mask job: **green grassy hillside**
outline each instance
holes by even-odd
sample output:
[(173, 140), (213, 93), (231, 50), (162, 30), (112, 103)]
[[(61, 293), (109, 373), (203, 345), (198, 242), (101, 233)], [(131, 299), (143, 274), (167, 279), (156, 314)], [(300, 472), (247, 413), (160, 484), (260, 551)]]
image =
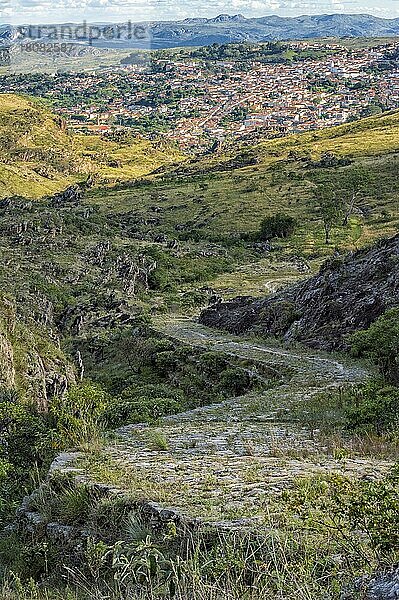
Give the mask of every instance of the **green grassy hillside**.
[[(329, 255), (336, 245), (343, 249), (352, 249), (369, 243), (377, 238), (395, 233), (399, 225), (399, 197), (396, 182), (399, 165), (399, 113), (396, 112), (330, 129), (266, 141), (254, 147), (227, 146), (223, 152), (181, 165), (171, 174), (164, 170), (163, 174), (152, 177), (150, 185), (94, 192), (89, 200), (105, 211), (135, 210), (143, 218), (153, 215), (153, 206), (158, 204), (157, 224), (151, 227), (152, 232), (162, 231), (181, 238), (206, 239), (210, 241), (229, 241), (240, 232), (255, 233), (262, 218), (277, 212), (284, 212), (297, 218), (299, 225), (288, 245), (292, 252), (310, 257)], [(345, 228), (338, 221), (333, 229), (331, 246), (326, 248), (319, 208), (314, 196), (315, 188), (318, 183), (331, 179), (338, 189), (346, 177), (360, 167), (371, 177), (359, 200), (361, 212), (355, 211)], [(321, 157), (329, 153), (334, 155), (338, 166), (323, 167), (317, 164)], [(347, 166), (339, 166), (340, 158), (345, 158)]]
[(163, 148), (145, 140), (133, 139), (127, 140), (123, 143), (108, 141), (96, 136), (80, 136), (69, 134), (61, 118), (56, 116), (36, 101), (9, 94), (1, 94), (0, 99), (0, 197), (16, 195), (32, 198), (37, 198), (57, 192), (74, 182), (85, 179), (91, 174), (100, 182), (115, 182), (140, 177), (163, 165), (179, 161), (182, 157), (179, 152), (171, 148)]
[[(114, 486), (132, 487), (140, 499), (170, 501), (148, 475), (154, 463), (173, 470), (159, 474), (208, 508), (219, 519), (241, 520), (247, 513), (236, 500), (246, 498), (251, 513), (262, 506), (265, 529), (282, 529), (282, 558), (265, 545), (268, 564), (256, 548), (250, 555), (273, 577), (265, 582), (266, 598), (318, 598), (328, 584), (331, 600), (342, 598), (342, 583), (377, 567), (382, 556), (385, 565), (397, 563), (397, 495), (389, 491), (397, 479), (385, 479), (377, 490), (375, 477), (391, 465), (378, 459), (398, 456), (398, 435), (372, 430), (349, 435), (347, 414), (366, 418), (375, 408), (355, 385), (367, 375), (362, 365), (279, 345), (279, 341), (237, 341), (174, 318), (178, 313), (189, 316), (216, 299), (243, 294), (267, 295), (279, 286), (309, 276), (328, 255), (368, 243), (398, 230), (399, 114), (393, 114), (325, 131), (264, 142), (254, 147), (228, 145), (221, 153), (184, 163), (178, 152), (140, 140), (110, 141), (69, 135), (60, 120), (39, 104), (13, 96), (0, 95), (0, 196), (21, 195), (0, 203), (0, 528), (13, 521), (21, 499), (47, 476), (49, 463), (60, 451), (78, 449), (88, 453), (86, 463), (98, 482), (112, 483), (112, 499), (98, 494), (103, 487), (97, 486), (95, 511), (85, 488), (49, 490), (50, 504), (42, 490), (28, 502), (26, 535), (19, 523), (0, 539), (0, 597), (9, 598), (57, 598), (89, 598), (104, 575), (119, 583), (119, 571), (111, 572), (109, 558), (122, 547), (107, 535), (119, 518), (124, 527), (121, 540), (131, 540), (127, 556), (134, 557), (140, 588), (138, 598), (149, 597), (142, 583), (143, 565), (166, 564), (159, 552), (159, 532), (154, 547), (139, 519), (133, 522)], [(337, 189), (361, 168), (366, 184), (356, 199), (357, 208), (344, 225), (341, 217), (334, 219), (330, 244), (325, 243), (320, 203), (315, 197), (315, 187), (328, 181)], [(298, 222), (291, 236), (264, 241), (259, 234), (261, 220), (282, 211)], [(140, 443), (145, 454), (130, 455), (113, 436), (109, 441), (104, 432), (128, 423), (150, 423), (148, 441), (133, 428), (130, 443)], [(368, 528), (360, 530), (358, 512), (332, 539), (331, 522), (342, 522), (342, 507), (378, 506), (384, 501), (392, 522), (376, 520), (374, 512), (359, 514)], [(209, 555), (233, 557), (234, 584), (241, 558), (216, 546), (208, 552), (209, 533), (206, 529), (206, 570), (196, 568), (195, 573), (204, 572), (207, 590), (212, 577), (224, 576), (217, 563), (209, 563)], [(127, 470), (123, 484), (108, 454), (108, 444), (134, 467), (145, 459), (147, 487), (140, 487), (140, 478)], [(185, 417), (193, 429), (186, 438), (180, 423), (174, 434), (164, 416), (223, 401), (222, 405), (196, 413), (201, 422), (197, 432), (192, 413)], [(98, 185), (78, 199), (42, 197), (93, 174)], [(353, 470), (371, 488), (359, 488), (342, 477), (353, 457)], [(67, 580), (76, 592), (46, 593), (44, 585)], [(291, 576), (299, 567), (292, 554), (310, 567), (298, 575), (305, 584), (302, 596)], [(222, 512), (212, 499), (220, 473), (226, 500)], [(325, 529), (309, 531), (309, 515), (314, 524), (328, 507)], [(304, 480), (296, 480), (299, 459), (306, 466), (314, 453), (315, 469), (303, 470)], [(180, 547), (171, 523), (164, 532), (168, 547)], [(278, 510), (266, 503), (265, 489), (278, 491)], [(397, 393), (388, 390), (382, 407), (397, 406)], [(208, 461), (209, 455), (227, 460), (230, 472)], [(289, 303), (282, 303), (282, 320), (296, 318)], [(277, 578), (282, 587), (272, 596), (277, 562), (285, 568)], [(325, 504), (331, 485), (343, 503)], [(239, 579), (257, 585), (251, 565)], [(293, 485), (286, 496), (278, 486), (282, 476)], [(253, 590), (233, 588), (234, 598), (247, 598)], [(70, 551), (80, 571), (65, 570)], [(369, 523), (374, 523), (375, 547), (368, 545)], [(380, 553), (381, 538), (389, 551), (392, 538), (392, 559)], [(338, 303), (328, 305), (333, 318), (341, 318)], [(79, 555), (64, 534), (66, 530), (79, 543)], [(169, 453), (188, 458), (179, 465), (170, 462)], [(280, 503), (293, 501), (284, 522)], [(113, 598), (133, 597), (129, 579), (127, 595), (116, 592)], [(356, 533), (359, 551), (346, 544)], [(52, 530), (59, 541), (49, 543), (45, 532)], [(167, 578), (155, 591), (165, 597)], [(325, 472), (338, 474), (320, 480), (323, 460)], [(128, 564), (120, 553), (118, 563), (125, 571)], [(271, 466), (257, 467), (257, 455)], [(348, 566), (334, 559), (348, 554)], [(308, 489), (315, 489), (318, 497), (313, 504)], [(39, 514), (43, 498), (46, 517)], [(307, 521), (297, 521), (299, 509)], [(84, 525), (84, 535), (73, 526)], [(342, 262), (337, 255), (330, 265)], [(3, 585), (2, 574), (11, 576)]]
[(308, 152), (315, 158), (324, 152), (333, 152), (341, 156), (359, 157), (381, 155), (397, 151), (399, 147), (399, 112), (395, 111), (381, 116), (371, 117), (330, 129), (325, 129), (320, 131), (291, 136), (277, 140), (265, 142), (259, 146), (260, 154), (266, 157), (286, 156), (291, 149), (299, 150), (304, 154)]
[[(143, 140), (107, 141), (97, 136), (69, 135), (61, 121), (38, 102), (12, 95), (0, 95), (0, 197), (15, 195), (36, 198), (51, 194), (92, 174), (98, 184), (85, 200), (98, 210), (100, 219), (122, 223), (134, 221), (134, 235), (140, 242), (161, 252), (164, 269), (180, 287), (183, 294), (190, 290), (193, 281), (208, 281), (212, 287), (227, 296), (243, 293), (262, 295), (285, 283), (306, 275), (295, 262), (297, 257), (308, 262), (313, 271), (337, 247), (344, 250), (360, 247), (380, 237), (391, 235), (399, 229), (398, 195), (396, 181), (399, 164), (399, 113), (391, 113), (330, 129), (266, 141), (254, 146), (227, 143), (220, 153), (185, 162), (178, 151)], [(333, 228), (329, 247), (324, 242), (323, 224), (314, 194), (316, 183), (331, 178), (338, 187), (351, 171), (361, 167), (373, 176), (359, 201), (363, 212), (355, 211), (345, 227), (338, 220)], [(299, 222), (294, 234), (289, 240), (273, 240), (274, 252), (265, 254), (246, 243), (245, 236), (256, 234), (262, 219), (278, 212), (288, 213)], [(346, 159), (349, 165), (324, 168), (316, 164), (324, 154)], [(177, 253), (166, 249), (166, 240), (178, 239), (180, 247)], [(163, 305), (163, 298), (154, 299), (155, 305)]]

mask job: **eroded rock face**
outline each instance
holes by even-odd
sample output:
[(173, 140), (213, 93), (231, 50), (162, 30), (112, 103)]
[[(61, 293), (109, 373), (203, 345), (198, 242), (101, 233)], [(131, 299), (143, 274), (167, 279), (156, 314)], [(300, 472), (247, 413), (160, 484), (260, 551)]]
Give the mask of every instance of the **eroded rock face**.
[(369, 600), (394, 600), (399, 598), (399, 567), (389, 573), (384, 574), (374, 577), (369, 584), (366, 597)]
[(61, 353), (57, 340), (46, 340), (47, 344), (43, 349), (42, 344), (41, 331), (25, 324), (17, 314), (16, 302), (10, 297), (0, 294), (0, 388), (12, 389), (16, 387), (23, 397), (34, 401), (39, 409), (43, 411), (47, 411), (48, 401), (55, 396), (64, 396), (70, 384), (75, 383), (75, 376), (73, 367)]
[(0, 300), (0, 387), (7, 388), (13, 388), (15, 384), (14, 354), (12, 345), (9, 338), (11, 333), (13, 332), (15, 321), (15, 308), (11, 300), (3, 296)]
[(397, 600), (399, 597), (399, 567), (396, 568), (389, 571), (376, 574), (373, 576), (365, 576), (358, 579), (350, 589), (345, 590), (341, 595), (340, 600), (352, 600), (360, 597), (359, 594), (366, 600)]
[(399, 305), (399, 234), (390, 239), (381, 241), (371, 248), (330, 259), (315, 276), (290, 288), (263, 299), (243, 297), (209, 307), (202, 314), (199, 320), (202, 324), (236, 333), (255, 331), (263, 335), (281, 335), (287, 340), (297, 340), (316, 348), (327, 349), (338, 349), (346, 346), (345, 335), (360, 329), (366, 328), (386, 310)]
[(0, 387), (9, 388), (13, 388), (15, 384), (15, 373), (13, 355), (13, 350), (11, 345), (5, 336), (0, 333)]

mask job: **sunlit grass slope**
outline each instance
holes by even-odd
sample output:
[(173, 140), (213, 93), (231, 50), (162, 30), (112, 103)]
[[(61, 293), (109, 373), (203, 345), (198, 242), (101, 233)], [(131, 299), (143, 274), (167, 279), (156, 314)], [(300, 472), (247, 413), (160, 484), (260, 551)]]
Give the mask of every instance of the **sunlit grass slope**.
[[(92, 202), (100, 205), (104, 211), (134, 210), (145, 219), (151, 217), (154, 204), (159, 206), (158, 225), (152, 225), (152, 229), (169, 232), (173, 236), (193, 236), (216, 241), (243, 232), (256, 232), (262, 218), (283, 211), (295, 217), (299, 225), (290, 243), (291, 251), (309, 256), (330, 254), (335, 245), (345, 249), (355, 248), (371, 242), (377, 238), (394, 234), (399, 228), (399, 193), (397, 187), (397, 178), (399, 171), (399, 113), (395, 112), (334, 128), (262, 142), (256, 146), (240, 146), (231, 143), (221, 153), (204, 157), (178, 167), (171, 176), (167, 171), (161, 176), (151, 176), (152, 185), (94, 192)], [(363, 166), (374, 178), (361, 199), (366, 214), (355, 213), (346, 227), (334, 227), (331, 247), (325, 248), (323, 226), (314, 196), (315, 181), (331, 177), (339, 188), (340, 179), (356, 166)], [(314, 165), (325, 152), (349, 158), (349, 166), (321, 168)]]
[(79, 136), (68, 133), (61, 118), (53, 114), (38, 102), (15, 95), (7, 94), (0, 94), (0, 197), (19, 195), (32, 198), (38, 198), (63, 189), (73, 182), (86, 179), (89, 174), (95, 175), (99, 182), (115, 182), (143, 176), (163, 165), (181, 160), (181, 154), (173, 148), (158, 147), (146, 140), (134, 139), (124, 145), (94, 136)]

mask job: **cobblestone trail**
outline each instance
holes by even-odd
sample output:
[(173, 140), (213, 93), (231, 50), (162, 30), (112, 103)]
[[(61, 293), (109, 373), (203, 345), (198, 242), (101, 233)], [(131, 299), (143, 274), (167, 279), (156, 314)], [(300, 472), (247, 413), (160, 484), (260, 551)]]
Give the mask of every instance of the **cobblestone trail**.
[[(144, 425), (129, 425), (118, 430), (118, 441), (106, 450), (106, 455), (113, 467), (124, 471), (137, 494), (189, 515), (211, 521), (234, 522), (242, 520), (261, 521), (265, 497), (279, 492), (291, 484), (296, 477), (328, 472), (335, 472), (351, 476), (372, 478), (377, 477), (389, 468), (390, 462), (362, 457), (335, 459), (324, 445), (325, 441), (319, 431), (305, 427), (294, 418), (294, 408), (305, 404), (315, 394), (339, 386), (358, 383), (368, 377), (368, 372), (356, 363), (306, 350), (292, 350), (257, 341), (246, 340), (205, 328), (192, 321), (181, 319), (157, 324), (158, 329), (169, 336), (191, 345), (262, 362), (274, 368), (289, 368), (292, 377), (280, 385), (261, 392), (252, 392), (242, 397), (229, 399), (222, 403), (204, 407), (164, 418), (155, 428)], [(168, 449), (161, 450), (153, 440), (161, 435)]]

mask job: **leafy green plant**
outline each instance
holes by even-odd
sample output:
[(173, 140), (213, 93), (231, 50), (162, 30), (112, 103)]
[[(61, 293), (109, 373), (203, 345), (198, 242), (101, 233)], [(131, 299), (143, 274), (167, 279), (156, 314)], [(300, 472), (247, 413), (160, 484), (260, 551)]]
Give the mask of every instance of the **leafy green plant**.
[(38, 412), (34, 406), (21, 403), (18, 395), (14, 390), (4, 389), (0, 389), (0, 434), (1, 438), (0, 449), (0, 457), (11, 462), (15, 468), (22, 471), (31, 465), (37, 464), (42, 465), (46, 457), (45, 449), (51, 435), (47, 428), (44, 416)]
[(167, 439), (165, 435), (162, 431), (158, 430), (153, 430), (153, 429), (148, 432), (147, 437), (150, 448), (155, 451), (165, 451), (169, 450), (169, 444)]
[(351, 336), (350, 340), (352, 353), (355, 356), (371, 358), (377, 365), (383, 377), (395, 384), (399, 384), (399, 307), (386, 312), (380, 317), (366, 330), (358, 332)]
[(287, 238), (293, 234), (297, 223), (296, 219), (291, 216), (281, 213), (277, 213), (276, 215), (270, 216), (263, 219), (260, 225), (259, 235), (259, 239), (264, 240), (269, 240), (275, 238)]
[(283, 498), (287, 503), (303, 520), (306, 528), (326, 534), (334, 534), (338, 542), (344, 547), (352, 548), (360, 559), (373, 554), (378, 561), (392, 553), (396, 553), (399, 546), (399, 469), (395, 466), (385, 477), (375, 481), (352, 480), (338, 475), (328, 475), (318, 476), (308, 479), (299, 479), (294, 491), (283, 493)]
[(24, 582), (31, 580), (32, 588), (34, 581), (38, 581), (42, 577), (47, 576), (55, 558), (56, 552), (46, 540), (38, 539), (28, 535), (24, 536), (14, 532), (8, 535), (3, 535), (0, 539), (0, 558), (2, 567), (7, 572), (16, 573), (17, 580), (20, 575)]
[(157, 396), (153, 397), (137, 395), (129, 396), (125, 390), (121, 398), (116, 398), (109, 407), (106, 414), (107, 423), (112, 427), (117, 427), (127, 423), (137, 423), (144, 422), (153, 423), (163, 416), (180, 412), (184, 406), (183, 402), (176, 398), (160, 397)]
[(94, 448), (101, 444), (102, 434), (105, 427), (105, 414), (109, 400), (109, 396), (100, 386), (91, 384), (86, 384), (70, 389), (65, 398), (54, 398), (50, 406), (49, 415), (50, 419), (60, 438), (59, 442), (62, 447), (80, 447), (88, 445)]
[(32, 485), (33, 481), (29, 481), (29, 474), (34, 470), (42, 472), (46, 470), (54, 454), (54, 436), (46, 421), (46, 416), (42, 414), (32, 405), (22, 403), (17, 393), (13, 390), (1, 389), (0, 394), (0, 520), (7, 517), (9, 510), (12, 514), (19, 497), (26, 493), (26, 486)]
[(348, 426), (353, 429), (360, 428), (372, 428), (380, 432), (399, 428), (399, 389), (392, 386), (388, 386), (377, 380), (355, 388), (351, 391), (346, 393), (345, 400), (345, 413)]
[(228, 368), (222, 371), (220, 378), (219, 389), (226, 395), (232, 395), (237, 396), (246, 392), (251, 386), (251, 378), (248, 372), (246, 370), (236, 367), (238, 368)]

